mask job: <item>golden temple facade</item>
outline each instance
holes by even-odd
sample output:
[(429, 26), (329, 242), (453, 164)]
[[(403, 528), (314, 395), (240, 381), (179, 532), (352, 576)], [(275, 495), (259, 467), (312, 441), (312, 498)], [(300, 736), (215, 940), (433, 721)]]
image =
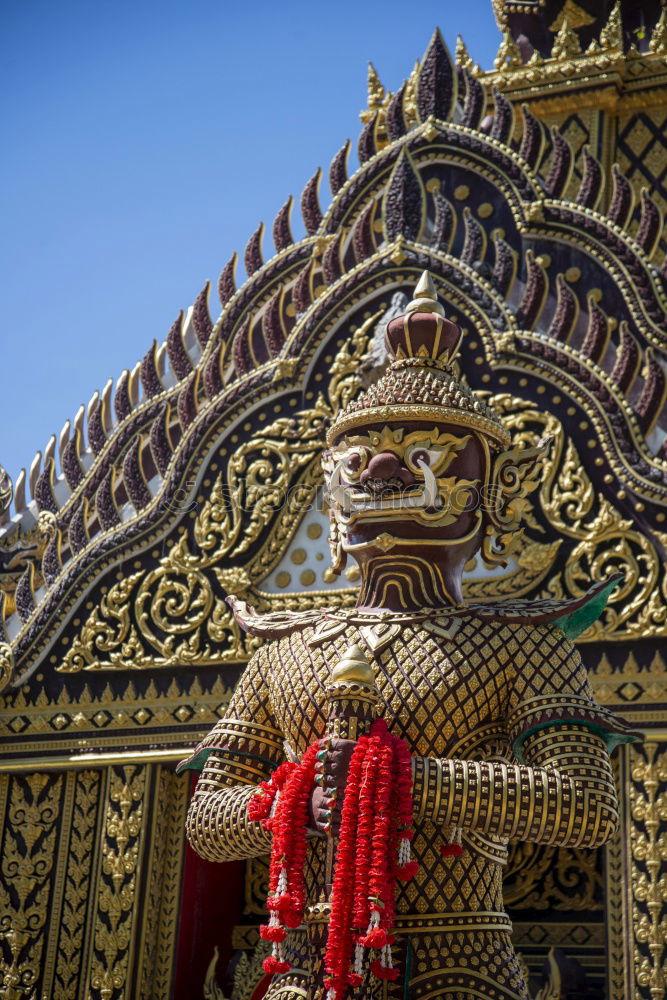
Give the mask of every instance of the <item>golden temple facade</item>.
[(465, 566), (464, 597), (474, 603), (578, 598), (614, 571), (623, 575), (604, 612), (576, 641), (599, 705), (618, 711), (644, 734), (644, 742), (617, 748), (613, 766), (622, 809), (619, 830), (603, 849), (512, 843), (504, 885), (514, 941), (536, 999), (566, 998), (575, 983), (582, 999), (661, 1000), (667, 989), (667, 374), (667, 257), (662, 215), (667, 208), (667, 11), (659, 4), (494, 0), (501, 40), (494, 70), (482, 71), (461, 38), (452, 57), (438, 31), (398, 92), (388, 92), (371, 69), (355, 172), (348, 173), (349, 141), (332, 160), (326, 185), (318, 168), (300, 198), (306, 237), (292, 239), (290, 198), (275, 216), (270, 253), (260, 225), (244, 249), (246, 280), (236, 286), (236, 254), (221, 271), (214, 309), (208, 286), (136, 366), (96, 393), (14, 483), (0, 479), (0, 739), (4, 750), (0, 770), (0, 998), (19, 1000), (248, 999), (263, 996), (259, 928), (267, 867), (261, 859), (213, 866), (186, 848), (185, 818), (194, 783), (174, 768), (220, 719), (259, 640), (241, 630), (226, 600), (230, 594), (266, 613), (354, 605), (358, 578), (353, 568), (332, 580), (321, 468), (325, 432), (342, 409), (387, 368), (382, 336), (388, 321), (401, 313), (423, 269), (431, 271), (447, 315), (465, 329), (460, 358), (470, 386), (493, 405), (513, 439), (531, 447), (548, 434), (554, 443), (506, 567)]

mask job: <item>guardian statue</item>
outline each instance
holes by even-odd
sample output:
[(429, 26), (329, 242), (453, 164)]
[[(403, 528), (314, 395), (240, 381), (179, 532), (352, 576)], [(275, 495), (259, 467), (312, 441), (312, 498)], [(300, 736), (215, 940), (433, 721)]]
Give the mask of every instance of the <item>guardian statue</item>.
[(259, 615), (241, 602), (231, 602), (241, 627), (263, 640), (244, 671), (225, 715), (181, 767), (203, 768), (188, 814), (188, 836), (197, 853), (219, 862), (265, 855), (271, 850), (271, 824), (249, 818), (247, 804), (289, 755), (298, 760), (319, 739), (326, 780), (312, 785), (305, 863), (305, 905), (301, 924), (289, 931), (267, 996), (271, 999), (341, 997), (328, 979), (324, 961), (332, 902), (332, 874), (355, 732), (329, 733), (331, 677), (341, 663), (362, 679), (365, 662), (381, 719), (408, 746), (412, 770), (412, 856), (419, 866), (414, 877), (396, 884), (391, 976), (375, 962), (350, 979), (350, 997), (470, 1000), (527, 1000), (528, 992), (510, 938), (511, 924), (502, 904), (502, 878), (510, 840), (591, 848), (604, 844), (617, 828), (618, 808), (609, 754), (615, 745), (636, 738), (626, 723), (597, 705), (573, 638), (598, 617), (616, 580), (599, 584), (578, 600), (509, 600), (487, 605), (465, 604), (462, 591), (463, 567), (477, 554), (491, 567), (506, 558), (530, 492), (537, 487), (546, 441), (536, 448), (512, 448), (509, 435), (492, 409), (467, 386), (456, 361), (462, 330), (446, 318), (430, 275), (425, 272), (405, 313), (387, 324), (386, 337), (390, 363), (384, 375), (340, 412), (329, 429), (324, 457), (334, 570), (340, 573), (351, 556), (361, 575), (357, 606)]

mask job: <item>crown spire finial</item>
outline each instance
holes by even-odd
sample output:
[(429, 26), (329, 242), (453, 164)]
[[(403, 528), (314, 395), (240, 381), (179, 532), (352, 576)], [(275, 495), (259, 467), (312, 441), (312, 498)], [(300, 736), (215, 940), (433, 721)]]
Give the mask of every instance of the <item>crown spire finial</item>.
[(406, 315), (413, 312), (434, 313), (443, 317), (445, 316), (445, 312), (444, 308), (437, 298), (437, 293), (432, 275), (428, 270), (424, 270), (414, 291), (412, 300), (407, 307), (405, 311)]

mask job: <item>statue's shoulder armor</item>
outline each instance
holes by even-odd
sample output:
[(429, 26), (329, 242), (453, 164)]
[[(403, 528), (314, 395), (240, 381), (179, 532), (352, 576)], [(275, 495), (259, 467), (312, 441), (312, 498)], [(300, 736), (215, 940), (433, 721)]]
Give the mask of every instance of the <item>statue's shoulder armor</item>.
[(283, 611), (261, 614), (245, 602), (229, 595), (227, 602), (232, 609), (235, 619), (243, 630), (247, 633), (267, 640), (278, 639), (317, 624), (322, 618), (328, 609), (322, 608), (313, 608), (302, 611)]
[(622, 574), (616, 574), (604, 581), (594, 584), (586, 593), (579, 597), (562, 599), (516, 600), (509, 599), (495, 604), (481, 605), (468, 605), (467, 612), (471, 615), (489, 621), (530, 625), (555, 624), (559, 626), (568, 638), (575, 638), (597, 619), (603, 611), (611, 592), (622, 578)]

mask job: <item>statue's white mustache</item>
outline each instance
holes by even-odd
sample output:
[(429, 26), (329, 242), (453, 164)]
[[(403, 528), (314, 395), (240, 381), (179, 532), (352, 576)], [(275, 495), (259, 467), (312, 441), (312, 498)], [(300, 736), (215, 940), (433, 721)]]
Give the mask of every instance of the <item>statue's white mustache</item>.
[[(391, 506), (392, 501), (386, 501), (378, 500), (372, 503), (365, 499), (362, 503), (356, 502), (352, 494), (352, 487), (342, 482), (342, 472), (343, 462), (339, 460), (332, 473), (329, 481), (328, 502), (339, 509), (343, 514), (348, 514), (355, 510), (366, 508), (370, 505), (375, 506)], [(418, 463), (424, 477), (424, 485), (420, 494), (407, 497), (401, 497), (400, 504), (405, 507), (426, 508), (434, 508), (441, 505), (436, 478), (432, 470), (426, 462), (421, 459)]]
[(342, 461), (339, 461), (333, 471), (329, 483), (329, 493), (328, 498), (329, 502), (332, 506), (336, 506), (344, 513), (349, 513), (351, 508), (349, 490), (341, 482)]

